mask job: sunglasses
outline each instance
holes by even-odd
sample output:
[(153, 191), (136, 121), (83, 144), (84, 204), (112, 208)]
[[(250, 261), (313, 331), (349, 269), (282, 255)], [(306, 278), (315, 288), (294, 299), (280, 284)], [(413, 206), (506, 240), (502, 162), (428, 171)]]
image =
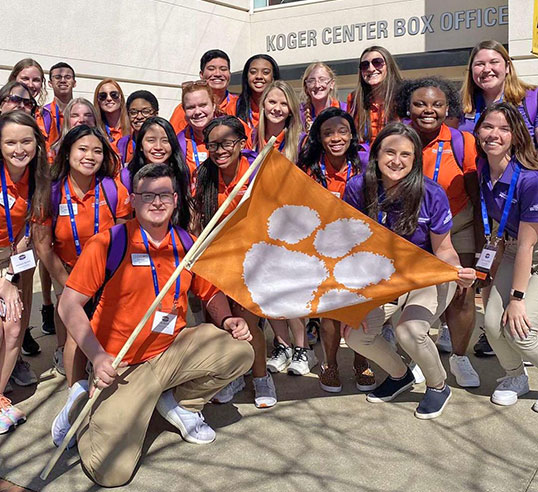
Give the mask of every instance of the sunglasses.
[(110, 93), (104, 92), (99, 92), (97, 96), (98, 101), (104, 102), (102, 101), (104, 101), (110, 96), (111, 99), (116, 100), (120, 99), (120, 93), (117, 91), (111, 91)]
[(205, 80), (196, 80), (194, 81), (188, 81), (184, 82), (181, 86), (182, 90), (187, 88), (194, 87), (207, 87), (209, 83)]
[(22, 103), (23, 106), (28, 109), (33, 109), (36, 107), (36, 103), (31, 99), (27, 98), (24, 98), (18, 95), (8, 95), (4, 100), (4, 102), (8, 101), (17, 105), (19, 105)]
[(385, 61), (383, 58), (379, 57), (371, 60), (365, 60), (360, 62), (359, 67), (360, 71), (365, 71), (369, 69), (370, 65), (371, 65), (375, 68), (373, 69), (380, 70), (384, 65), (385, 67)]

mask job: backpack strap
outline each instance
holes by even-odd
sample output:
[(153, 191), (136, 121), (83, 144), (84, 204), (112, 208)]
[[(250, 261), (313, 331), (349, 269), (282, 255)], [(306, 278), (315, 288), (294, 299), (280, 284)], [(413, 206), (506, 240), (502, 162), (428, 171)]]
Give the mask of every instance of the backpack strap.
[(463, 134), (460, 130), (450, 127), (449, 127), (451, 135), (451, 145), (454, 157), (459, 167), (463, 170), (464, 152), (464, 138)]
[(180, 132), (177, 135), (178, 142), (182, 153), (186, 159), (187, 153), (186, 130), (185, 129)]
[(535, 88), (526, 92), (526, 94), (522, 101), (522, 106), (531, 126), (534, 127), (535, 122), (538, 110), (538, 88)]
[[(253, 165), (252, 164), (258, 155), (256, 151), (248, 149), (243, 149), (241, 153), (243, 157), (246, 157), (249, 163), (249, 165)], [(257, 170), (250, 175), (248, 182), (249, 186), (251, 181), (257, 173)]]
[(347, 111), (347, 103), (345, 102), (339, 101), (339, 105), (340, 109), (344, 110), (342, 111)]
[(55, 227), (59, 213), (59, 207), (61, 200), (61, 180), (57, 180), (52, 183), (51, 188), (51, 197), (52, 219), (52, 225), (53, 237), (54, 233)]
[(194, 241), (188, 232), (184, 229), (179, 226), (174, 226), (174, 228), (179, 237), (185, 253), (190, 250), (194, 243)]
[(44, 106), (41, 111), (45, 129), (47, 135), (49, 137), (52, 124), (52, 117), (50, 109), (51, 104), (47, 104), (49, 105)]
[(121, 183), (124, 185), (130, 195), (131, 191), (130, 173), (128, 167), (124, 167), (120, 172), (119, 175)]
[(117, 143), (118, 153), (119, 151), (120, 155), (121, 164), (124, 165), (126, 164), (127, 154), (127, 148), (131, 137), (129, 136), (125, 136), (120, 139)]
[(112, 214), (114, 221), (116, 220), (116, 213), (118, 202), (118, 191), (117, 186), (113, 178), (108, 177), (104, 177), (100, 182), (101, 185), (104, 192), (104, 196), (108, 206)]

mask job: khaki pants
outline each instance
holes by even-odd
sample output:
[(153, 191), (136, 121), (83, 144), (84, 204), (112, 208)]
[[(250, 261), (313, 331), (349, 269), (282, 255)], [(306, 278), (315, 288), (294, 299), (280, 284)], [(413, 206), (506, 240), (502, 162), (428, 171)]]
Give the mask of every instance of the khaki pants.
[[(502, 316), (510, 300), (514, 268), (514, 263), (517, 247), (517, 241), (509, 241), (505, 246), (503, 256), (492, 284), (484, 294), (487, 299), (484, 322), (488, 340), (494, 350), (501, 365), (508, 376), (517, 376), (524, 373), (523, 358), (538, 367), (538, 274), (529, 275), (529, 281), (525, 299), (518, 302), (524, 302), (527, 316), (531, 323), (531, 328), (529, 336), (525, 341), (512, 337), (509, 331), (502, 324)], [(535, 247), (532, 264), (536, 267), (538, 263), (538, 247)]]
[(176, 400), (185, 408), (194, 412), (201, 411), (203, 407), (216, 393), (230, 382), (246, 372), (252, 365), (254, 357), (253, 349), (248, 342), (235, 340), (229, 333), (210, 324), (202, 324), (195, 327), (183, 329), (169, 348), (161, 354), (148, 361), (119, 370), (119, 375), (114, 384), (104, 390), (78, 432), (78, 449), (84, 467), (95, 481), (102, 486), (119, 486), (125, 484), (130, 478), (140, 457), (149, 422), (161, 394), (173, 387)]
[(366, 318), (368, 329), (367, 334), (361, 329), (351, 330), (346, 341), (349, 347), (374, 362), (391, 375), (401, 374), (404, 364), (400, 356), (384, 338), (381, 333), (383, 324), (395, 314), (398, 310), (402, 311), (398, 324), (395, 328), (395, 335), (400, 345), (419, 366), (425, 376), (427, 385), (431, 387), (440, 387), (446, 379), (446, 373), (440, 360), (438, 351), (434, 343), (428, 335), (431, 325), (439, 318), (451, 301), (454, 295), (456, 287), (455, 281), (436, 286), (432, 286), (412, 291), (399, 297), (396, 303), (387, 303), (371, 311)]

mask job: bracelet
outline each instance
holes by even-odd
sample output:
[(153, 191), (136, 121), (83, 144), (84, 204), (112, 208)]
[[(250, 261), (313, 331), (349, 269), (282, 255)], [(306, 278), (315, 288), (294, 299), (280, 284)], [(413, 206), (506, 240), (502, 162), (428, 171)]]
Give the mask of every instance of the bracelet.
[(222, 329), (225, 329), (224, 326), (225, 321), (233, 317), (232, 315), (227, 315), (229, 316), (225, 316), (221, 321), (221, 324), (220, 325)]

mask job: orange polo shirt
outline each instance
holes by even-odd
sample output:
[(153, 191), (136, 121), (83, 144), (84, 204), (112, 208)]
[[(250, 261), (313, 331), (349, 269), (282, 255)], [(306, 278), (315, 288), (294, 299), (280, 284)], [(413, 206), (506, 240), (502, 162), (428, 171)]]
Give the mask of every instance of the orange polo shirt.
[[(60, 187), (61, 192), (60, 209), (57, 216), (54, 234), (54, 251), (64, 263), (73, 266), (77, 261), (76, 249), (74, 241), (63, 183)], [(67, 181), (73, 206), (77, 208), (75, 218), (81, 249), (84, 250), (85, 244), (94, 234), (95, 177), (89, 190), (81, 200), (74, 191), (69, 175)], [(105, 231), (115, 225), (114, 219), (106, 200), (102, 185), (100, 185), (99, 210), (99, 231)], [(115, 180), (118, 191), (118, 198), (116, 212), (116, 218), (126, 217), (131, 213), (131, 209), (128, 192), (119, 180)], [(49, 219), (44, 223), (51, 225), (53, 220)]]
[[(280, 149), (281, 145), (285, 145), (285, 136), (286, 134), (284, 130), (278, 134), (275, 142), (273, 147), (278, 151), (282, 152), (284, 151)], [(258, 125), (252, 132), (252, 138), (256, 139), (253, 143), (253, 147), (255, 148), (257, 152), (262, 151), (258, 143)], [(267, 144), (267, 142), (264, 137), (262, 140), (263, 143), (262, 148)]]
[[(218, 208), (222, 205), (238, 182), (248, 169), (250, 165), (248, 159), (243, 156), (239, 162), (236, 174), (233, 180), (227, 185), (225, 184), (219, 169), (218, 178), (219, 182), (218, 187)], [(221, 218), (221, 221), (230, 214), (238, 205), (248, 187), (249, 182), (247, 181), (243, 186), (239, 192), (234, 198), (229, 206)]]
[[(7, 166), (4, 166), (6, 181), (6, 185), (8, 197), (8, 202), (11, 202), (10, 213), (13, 231), (13, 237), (16, 239), (23, 230), (26, 224), (27, 206), (27, 201), (29, 189), (29, 168), (27, 167), (21, 178), (17, 183), (13, 183)], [(10, 246), (3, 195), (0, 188), (0, 247), (8, 247)]]
[[(331, 192), (334, 195), (341, 199), (343, 198), (347, 182), (348, 170), (347, 164), (342, 170), (337, 172), (329, 162), (325, 158), (325, 166), (326, 168), (325, 177), (327, 185), (327, 190)], [(355, 175), (354, 169), (351, 169), (349, 177), (350, 178)]]
[[(49, 146), (57, 141), (60, 136), (63, 123), (64, 119), (64, 116), (57, 105), (56, 101), (52, 101), (52, 102), (44, 107), (48, 109), (51, 115), (51, 125), (49, 133), (47, 138)], [(58, 108), (59, 120), (59, 130), (58, 127), (57, 117), (56, 112)]]
[(451, 146), (451, 133), (449, 127), (443, 123), (440, 129), (438, 137), (424, 147), (423, 152), (423, 167), (424, 175), (432, 179), (434, 174), (438, 148), (441, 141), (444, 142), (438, 178), (437, 182), (442, 186), (448, 197), (452, 215), (454, 216), (464, 209), (469, 199), (464, 184), (464, 174), (478, 171), (477, 170), (475, 161), (477, 156), (474, 137), (467, 132), (462, 132), (464, 136), (464, 155), (463, 162), (458, 165)]
[[(127, 248), (124, 258), (117, 270), (106, 285), (91, 321), (92, 329), (105, 351), (111, 355), (116, 356), (155, 298), (155, 292), (150, 265), (132, 266), (132, 254), (148, 254), (142, 238), (138, 221), (134, 218), (126, 223), (128, 237)], [(130, 364), (136, 364), (150, 359), (164, 352), (171, 344), (181, 329), (185, 326), (188, 306), (187, 291), (189, 290), (205, 301), (209, 301), (219, 290), (211, 284), (185, 269), (180, 273), (180, 294), (177, 305), (178, 311), (173, 335), (151, 332), (154, 317), (150, 318), (123, 359)], [(68, 279), (66, 286), (89, 297), (93, 296), (104, 282), (107, 253), (110, 241), (110, 233), (103, 232), (90, 239)], [(170, 232), (158, 247), (149, 242), (149, 250), (156, 269), (159, 287), (161, 289), (176, 268), (171, 237)], [(173, 304), (175, 289), (175, 283), (165, 296), (162, 303), (163, 311), (169, 311)], [(174, 233), (180, 261), (186, 255), (177, 234)]]
[(194, 140), (196, 144), (199, 161), (200, 165), (207, 159), (209, 155), (203, 139), (196, 138), (190, 128), (185, 128), (186, 152), (186, 162), (189, 168), (190, 173), (192, 178), (194, 176), (197, 166), (195, 157), (194, 152), (194, 148), (192, 144), (192, 138), (194, 135)]
[[(371, 135), (370, 143), (372, 143), (385, 125), (384, 120), (385, 116), (384, 105), (382, 104), (373, 103), (371, 108), (369, 112)], [(353, 105), (355, 94), (356, 93), (352, 92), (347, 96), (347, 104), (348, 112), (350, 112)], [(364, 135), (359, 137), (363, 140)]]
[[(176, 134), (180, 132), (187, 127), (188, 123), (185, 119), (185, 113), (181, 102), (175, 109), (169, 121), (172, 125)], [(219, 105), (218, 107), (221, 113), (234, 116), (236, 115), (236, 106), (238, 95), (227, 93), (227, 95)]]

